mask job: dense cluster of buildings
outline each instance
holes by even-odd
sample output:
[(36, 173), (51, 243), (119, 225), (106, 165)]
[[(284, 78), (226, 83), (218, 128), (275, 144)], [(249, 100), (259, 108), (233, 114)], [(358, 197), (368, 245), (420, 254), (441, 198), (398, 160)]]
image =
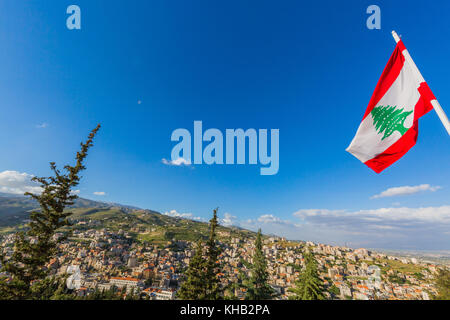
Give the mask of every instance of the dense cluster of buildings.
[[(125, 294), (133, 294), (149, 299), (175, 299), (177, 290), (184, 279), (184, 273), (193, 255), (193, 242), (169, 240), (165, 245), (144, 244), (137, 241), (127, 232), (120, 230), (115, 232), (105, 229), (87, 229), (82, 231), (76, 229), (70, 238), (59, 242), (59, 254), (48, 263), (47, 267), (51, 275), (67, 276), (67, 287), (81, 296), (88, 295), (95, 290), (109, 290), (118, 288)], [(291, 294), (288, 289), (294, 286), (304, 262), (303, 252), (306, 248), (313, 253), (317, 263), (320, 275), (327, 289), (326, 297), (330, 299), (358, 299), (362, 300), (379, 299), (430, 299), (436, 292), (432, 281), (441, 266), (416, 260), (390, 256), (362, 249), (323, 245), (309, 242), (303, 243), (288, 242), (281, 238), (272, 237), (264, 240), (263, 250), (267, 259), (270, 285), (277, 291), (277, 299), (288, 299)], [(218, 242), (222, 249), (220, 261), (223, 268), (220, 278), (223, 285), (233, 289), (228, 293), (239, 299), (244, 297), (246, 291), (238, 286), (240, 272), (248, 272), (241, 260), (251, 261), (254, 250), (254, 240), (244, 240), (230, 235), (228, 240)], [(0, 246), (7, 255), (12, 253), (14, 239), (12, 234), (2, 237)]]

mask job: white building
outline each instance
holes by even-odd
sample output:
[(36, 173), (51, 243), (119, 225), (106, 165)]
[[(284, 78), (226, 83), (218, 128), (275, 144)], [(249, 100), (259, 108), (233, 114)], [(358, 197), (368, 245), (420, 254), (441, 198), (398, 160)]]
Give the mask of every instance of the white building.
[(158, 300), (173, 300), (175, 296), (175, 292), (170, 290), (162, 290), (155, 292), (155, 299)]
[(126, 287), (127, 289), (128, 290), (135, 289), (140, 285), (140, 281), (138, 279), (129, 277), (114, 277), (110, 278), (110, 284), (120, 288)]

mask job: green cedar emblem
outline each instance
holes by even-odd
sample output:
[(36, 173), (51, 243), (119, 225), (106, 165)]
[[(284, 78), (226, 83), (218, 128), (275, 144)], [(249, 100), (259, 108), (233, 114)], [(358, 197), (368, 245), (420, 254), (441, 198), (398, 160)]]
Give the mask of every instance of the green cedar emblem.
[(406, 133), (409, 128), (404, 127), (404, 120), (414, 111), (402, 111), (405, 109), (396, 109), (396, 106), (383, 106), (379, 106), (374, 108), (371, 112), (373, 119), (373, 123), (376, 129), (379, 134), (384, 133), (382, 140), (392, 135), (394, 131), (398, 131), (402, 135)]

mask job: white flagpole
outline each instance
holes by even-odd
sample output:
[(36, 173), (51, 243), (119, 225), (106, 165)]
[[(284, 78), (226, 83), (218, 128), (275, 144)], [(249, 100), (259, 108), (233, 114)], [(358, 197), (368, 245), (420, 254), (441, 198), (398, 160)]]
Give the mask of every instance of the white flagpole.
[[(444, 111), (437, 100), (435, 99), (430, 102), (431, 103), (439, 118), (446, 129), (449, 135), (450, 135), (450, 123)], [(426, 81), (424, 79), (411, 57), (408, 51), (409, 50), (405, 50), (402, 52), (406, 60), (412, 68), (421, 83)], [(392, 31), (392, 35), (396, 42), (397, 43), (401, 40), (395, 31)]]

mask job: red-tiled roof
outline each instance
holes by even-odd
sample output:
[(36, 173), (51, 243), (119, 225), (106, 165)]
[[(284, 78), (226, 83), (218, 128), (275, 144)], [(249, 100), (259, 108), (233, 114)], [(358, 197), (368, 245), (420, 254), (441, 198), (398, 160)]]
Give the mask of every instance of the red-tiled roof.
[(139, 280), (135, 278), (129, 277), (112, 277), (109, 279), (119, 280), (134, 281), (138, 282)]

